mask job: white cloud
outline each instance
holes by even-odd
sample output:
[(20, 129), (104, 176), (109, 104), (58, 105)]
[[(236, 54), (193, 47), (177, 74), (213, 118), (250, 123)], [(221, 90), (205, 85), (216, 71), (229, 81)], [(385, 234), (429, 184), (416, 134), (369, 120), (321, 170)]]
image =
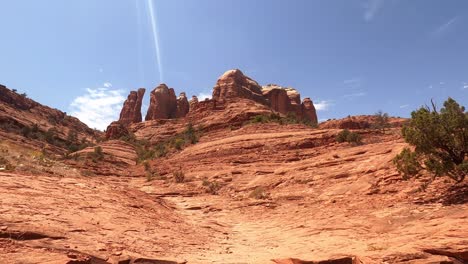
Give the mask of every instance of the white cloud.
[(404, 109), (402, 108), (406, 108), (410, 105), (406, 104), (403, 104), (405, 105), (399, 105), (401, 106), (398, 108)]
[(113, 89), (108, 89), (112, 86), (107, 87), (105, 83), (103, 86), (95, 89), (89, 88), (86, 89), (86, 93), (74, 99), (69, 108), (71, 115), (76, 117), (89, 126), (89, 127), (103, 130), (113, 121), (117, 120), (122, 107), (122, 105), (125, 99), (123, 90)]
[(201, 101), (205, 100), (205, 98), (211, 99), (212, 97), (212, 95), (208, 93), (202, 92), (198, 94), (197, 97), (199, 101)]
[(439, 26), (434, 30), (432, 31), (432, 35), (440, 35), (442, 34), (449, 29), (451, 25), (455, 23), (458, 19), (458, 16), (456, 16), (451, 19), (443, 24)]
[(106, 88), (111, 88), (112, 86), (112, 84), (108, 82), (106, 82), (102, 85)]
[(319, 111), (327, 111), (332, 104), (332, 102), (328, 100), (321, 100), (314, 103), (314, 105), (316, 110)]
[(367, 23), (368, 22), (372, 21), (376, 14), (381, 10), (383, 6), (385, 1), (383, 0), (367, 0), (364, 5), (365, 12), (364, 15), (364, 19)]
[(468, 83), (464, 83), (463, 86), (462, 90), (463, 89), (468, 89)]

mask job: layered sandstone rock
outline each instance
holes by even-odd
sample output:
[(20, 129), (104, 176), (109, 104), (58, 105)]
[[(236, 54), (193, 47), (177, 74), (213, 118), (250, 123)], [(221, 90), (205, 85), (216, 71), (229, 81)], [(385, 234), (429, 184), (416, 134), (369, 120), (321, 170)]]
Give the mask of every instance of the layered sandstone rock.
[(131, 91), (127, 99), (124, 103), (123, 107), (120, 114), (119, 122), (125, 125), (128, 125), (132, 123), (138, 123), (142, 121), (142, 118), (141, 109), (143, 97), (145, 93), (145, 88), (141, 88), (137, 90), (139, 91)]
[(288, 96), (287, 91), (281, 87), (276, 85), (269, 85), (262, 87), (262, 92), (264, 97), (266, 98), (270, 105), (271, 109), (277, 112), (285, 114), (292, 111), (295, 112), (295, 110), (292, 110), (291, 100)]
[(295, 89), (291, 88), (285, 88), (278, 85), (272, 84), (268, 84), (270, 85), (263, 86), (262, 89), (263, 94), (272, 110), (283, 114), (287, 114), (294, 113), (298, 117), (312, 122), (313, 123), (317, 123), (317, 116), (315, 108), (311, 99), (306, 97), (301, 104), (300, 94)]
[(302, 103), (302, 118), (303, 118), (310, 121), (315, 124), (319, 123), (318, 122), (316, 111), (316, 110), (311, 99), (309, 98), (304, 98), (303, 102)]
[(192, 96), (192, 98), (189, 102), (189, 111), (191, 111), (196, 108), (199, 102), (198, 97), (196, 96)]
[[(0, 143), (4, 140), (10, 140), (28, 148), (34, 147), (46, 149), (49, 153), (58, 154), (67, 152), (66, 147), (70, 144), (79, 142), (71, 142), (70, 135), (74, 133), (73, 140), (81, 142), (94, 142), (97, 138), (102, 136), (101, 132), (94, 130), (90, 128), (75, 117), (70, 116), (59, 110), (41, 104), (27, 97), (27, 94), (19, 94), (16, 90), (0, 85)], [(42, 136), (47, 134), (53, 136), (48, 140)]]
[(145, 120), (165, 119), (174, 118), (177, 108), (177, 99), (173, 88), (168, 88), (166, 84), (161, 84), (150, 93), (150, 104)]
[(178, 118), (185, 117), (189, 111), (190, 107), (188, 100), (185, 93), (183, 91), (179, 96), (177, 100), (177, 105), (175, 117)]
[(213, 90), (212, 99), (218, 102), (223, 102), (237, 98), (243, 98), (250, 99), (263, 104), (266, 104), (266, 101), (262, 94), (262, 88), (257, 82), (246, 76), (238, 69), (234, 69), (226, 72), (219, 78)]
[(124, 136), (129, 134), (129, 132), (126, 126), (122, 123), (118, 121), (114, 121), (107, 127), (106, 132), (106, 138), (109, 139), (118, 139)]

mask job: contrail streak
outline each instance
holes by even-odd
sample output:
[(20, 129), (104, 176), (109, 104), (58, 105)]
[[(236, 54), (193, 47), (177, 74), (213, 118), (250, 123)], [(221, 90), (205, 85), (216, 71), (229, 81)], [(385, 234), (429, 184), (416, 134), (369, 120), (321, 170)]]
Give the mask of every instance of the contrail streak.
[(156, 21), (157, 21), (156, 16), (154, 5), (154, 1), (150, 0), (147, 0), (148, 7), (153, 36), (154, 44), (155, 44), (156, 58), (158, 66), (159, 76), (159, 80), (162, 84), (163, 80), (163, 73), (161, 59), (160, 50), (159, 33)]

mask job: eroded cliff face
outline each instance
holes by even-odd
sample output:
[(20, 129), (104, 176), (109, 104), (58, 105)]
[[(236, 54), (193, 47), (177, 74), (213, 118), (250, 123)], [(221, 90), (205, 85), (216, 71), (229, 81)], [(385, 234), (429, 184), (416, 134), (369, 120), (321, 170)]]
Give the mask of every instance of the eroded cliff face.
[(266, 105), (266, 101), (262, 94), (262, 88), (257, 82), (246, 76), (238, 69), (234, 69), (226, 72), (219, 78), (213, 90), (212, 99), (218, 102), (224, 102), (238, 98), (243, 98), (252, 100)]
[(266, 99), (272, 110), (280, 113), (286, 115), (291, 114), (295, 114), (298, 118), (306, 120), (317, 125), (318, 121), (316, 110), (311, 99), (305, 97), (301, 104), (300, 93), (296, 90), (292, 88), (287, 88), (283, 87), (274, 84), (270, 84), (262, 87), (262, 91), (263, 95)]
[(141, 110), (142, 102), (145, 92), (145, 88), (141, 88), (136, 91), (131, 91), (127, 99), (124, 103), (123, 107), (120, 114), (119, 122), (125, 125), (128, 125), (132, 123), (138, 123), (142, 121), (142, 117)]
[(175, 95), (175, 92), (173, 88), (168, 88), (167, 84), (161, 84), (153, 90), (150, 94), (150, 103), (147, 114), (145, 119), (146, 121), (150, 120), (161, 119), (168, 119), (174, 116), (177, 108), (177, 99)]

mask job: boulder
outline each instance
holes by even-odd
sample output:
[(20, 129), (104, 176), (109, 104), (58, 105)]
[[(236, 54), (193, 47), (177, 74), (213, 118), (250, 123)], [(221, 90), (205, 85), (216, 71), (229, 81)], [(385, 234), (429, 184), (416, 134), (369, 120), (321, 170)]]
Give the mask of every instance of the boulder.
[(132, 123), (138, 123), (142, 121), (142, 118), (141, 109), (143, 97), (145, 93), (145, 88), (141, 88), (137, 90), (139, 91), (131, 91), (127, 99), (124, 103), (123, 107), (120, 114), (119, 122), (124, 125), (128, 125)]
[(175, 117), (176, 112), (177, 108), (177, 99), (173, 88), (168, 88), (166, 84), (161, 84), (150, 93), (150, 105), (147, 114), (145, 118), (146, 121), (150, 120), (161, 119), (167, 119)]
[(177, 100), (177, 106), (175, 116), (177, 118), (185, 117), (189, 111), (190, 107), (188, 100), (185, 93), (183, 91), (179, 96)]
[(216, 101), (221, 103), (237, 98), (243, 98), (250, 99), (263, 104), (268, 104), (262, 94), (262, 88), (257, 82), (246, 76), (238, 69), (234, 69), (226, 72), (219, 78), (213, 90), (212, 99)]

